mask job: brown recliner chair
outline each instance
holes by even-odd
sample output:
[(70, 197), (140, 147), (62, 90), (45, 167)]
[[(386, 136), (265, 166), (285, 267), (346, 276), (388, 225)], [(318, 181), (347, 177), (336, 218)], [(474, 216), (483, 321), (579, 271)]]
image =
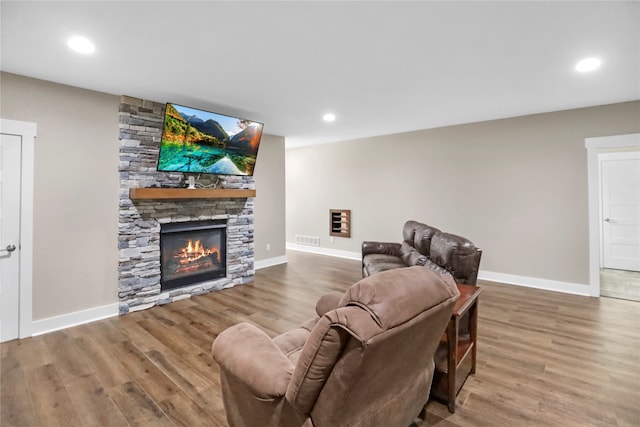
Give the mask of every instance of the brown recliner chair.
[(378, 273), (356, 283), (339, 299), (332, 295), (321, 298), (316, 308), (320, 317), (307, 322), (300, 327), (272, 339), (250, 323), (240, 323), (222, 332), (215, 340), (212, 347), (213, 357), (219, 362), (223, 400), (230, 427), (299, 426), (331, 427), (340, 426), (408, 426), (421, 412), (428, 399), (434, 370), (434, 353), (444, 332), (459, 293), (453, 279), (424, 267), (416, 266)]

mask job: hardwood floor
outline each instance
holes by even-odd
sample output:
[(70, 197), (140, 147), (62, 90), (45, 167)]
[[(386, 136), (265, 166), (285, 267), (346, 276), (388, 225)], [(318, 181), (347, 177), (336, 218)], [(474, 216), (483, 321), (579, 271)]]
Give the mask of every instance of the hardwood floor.
[[(240, 321), (250, 321), (274, 336), (314, 316), (315, 301), (327, 291), (343, 291), (360, 278), (360, 262), (290, 251), (288, 264), (258, 270), (253, 283), (37, 337), (1, 344), (0, 426), (226, 426), (217, 366), (210, 355), (210, 345), (219, 332)], [(469, 378), (458, 396), (456, 414), (450, 414), (444, 404), (429, 402), (424, 418), (416, 420), (414, 426), (640, 426), (640, 303), (607, 298), (588, 298), (481, 281), (484, 291), (479, 301), (478, 372)]]

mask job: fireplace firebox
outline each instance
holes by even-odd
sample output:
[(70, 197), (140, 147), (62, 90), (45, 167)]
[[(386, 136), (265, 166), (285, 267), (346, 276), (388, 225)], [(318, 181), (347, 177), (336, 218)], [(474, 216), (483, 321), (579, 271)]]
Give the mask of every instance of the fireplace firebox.
[(161, 290), (163, 291), (216, 279), (226, 277), (226, 221), (213, 221), (198, 221), (162, 224), (160, 234), (161, 264)]

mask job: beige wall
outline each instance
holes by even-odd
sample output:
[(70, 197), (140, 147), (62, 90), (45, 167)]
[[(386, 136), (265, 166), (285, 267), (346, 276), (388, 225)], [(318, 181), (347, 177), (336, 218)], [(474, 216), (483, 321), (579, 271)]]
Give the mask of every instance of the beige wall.
[[(1, 72), (0, 77), (1, 92), (0, 117), (8, 119), (36, 122), (38, 129), (35, 149), (33, 319), (39, 320), (110, 304), (117, 303), (117, 282), (118, 252), (117, 248), (119, 184), (118, 167), (118, 109), (120, 97)], [(264, 134), (255, 171), (256, 200), (255, 205), (255, 260), (285, 256), (284, 139)], [(271, 251), (266, 251), (266, 243), (271, 243)]]
[(33, 319), (37, 320), (117, 302), (117, 288), (118, 172), (118, 113), (119, 97), (4, 73), (1, 76), (1, 118), (33, 122), (37, 123), (37, 136), (35, 146), (34, 206)]
[[(401, 225), (408, 219), (415, 219), (468, 238), (484, 250), (480, 270), (580, 284), (588, 284), (588, 229), (586, 137), (633, 133), (640, 131), (640, 101), (462, 125), (286, 150), (287, 227), (286, 240), (293, 243), (296, 234), (321, 237), (321, 247), (359, 253), (362, 240), (401, 241)], [(328, 228), (329, 208), (352, 210), (352, 238), (337, 238), (330, 243)]]
[[(260, 145), (254, 174), (256, 193), (254, 209), (255, 213), (254, 219), (255, 247), (255, 260), (259, 261), (284, 256), (286, 252), (285, 235), (285, 142), (283, 137), (263, 135)], [(267, 244), (271, 246), (267, 251)]]
[[(640, 132), (640, 102), (634, 102), (529, 116), (379, 137), (286, 151), (282, 137), (264, 135), (256, 167), (255, 240), (256, 262), (285, 255), (285, 178), (286, 182), (286, 241), (293, 242), (293, 234), (320, 236), (323, 247), (358, 252), (362, 239), (399, 241), (401, 225), (410, 217), (468, 237), (484, 250), (481, 270), (586, 284), (588, 279), (586, 151), (583, 138)], [(33, 317), (37, 320), (117, 302), (118, 134), (118, 97), (1, 72), (1, 118), (35, 122), (38, 126), (35, 156)], [(329, 243), (328, 212), (331, 208), (352, 209), (352, 237)]]

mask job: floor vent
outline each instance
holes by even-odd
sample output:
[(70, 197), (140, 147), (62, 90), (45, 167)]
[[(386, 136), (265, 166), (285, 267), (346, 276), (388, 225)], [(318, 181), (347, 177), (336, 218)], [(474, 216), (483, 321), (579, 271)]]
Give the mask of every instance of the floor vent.
[(307, 236), (299, 235), (295, 235), (295, 243), (298, 244), (313, 246), (318, 246), (320, 245), (320, 241), (319, 237)]

